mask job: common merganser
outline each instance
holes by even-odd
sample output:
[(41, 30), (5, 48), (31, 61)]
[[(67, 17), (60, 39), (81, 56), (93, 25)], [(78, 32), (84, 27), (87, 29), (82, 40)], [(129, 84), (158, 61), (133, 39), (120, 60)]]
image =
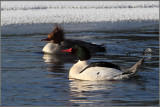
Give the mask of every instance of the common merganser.
[(52, 32), (51, 31), (48, 35), (48, 38), (40, 40), (43, 41), (48, 41), (49, 43), (45, 45), (45, 46), (42, 51), (45, 53), (53, 54), (58, 53), (60, 53), (60, 50), (72, 47), (76, 45), (83, 45), (90, 49), (90, 50), (92, 53), (95, 52), (104, 52), (106, 51), (105, 47), (104, 47), (101, 45), (94, 44), (86, 42), (79, 40), (65, 39), (64, 36), (64, 32), (63, 28), (59, 26), (56, 23), (55, 28)]
[(136, 75), (138, 71), (138, 68), (143, 64), (144, 60), (144, 58), (140, 59), (133, 67), (127, 69), (123, 69), (121, 68), (117, 65), (107, 62), (92, 62), (92, 63), (89, 61), (91, 57), (90, 53), (86, 47), (82, 46), (73, 46), (75, 47), (68, 49), (64, 50), (60, 50), (63, 52), (69, 52), (74, 54), (78, 57), (79, 61), (71, 67), (70, 71), (69, 72), (69, 76), (72, 78), (83, 80), (117, 80), (126, 79), (132, 77)]

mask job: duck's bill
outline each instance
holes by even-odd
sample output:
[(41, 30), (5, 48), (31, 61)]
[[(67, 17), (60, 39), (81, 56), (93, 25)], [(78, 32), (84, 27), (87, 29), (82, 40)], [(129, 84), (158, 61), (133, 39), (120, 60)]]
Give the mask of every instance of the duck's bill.
[(64, 50), (60, 50), (63, 52), (67, 52), (71, 53), (72, 52), (72, 48)]
[(44, 39), (40, 40), (42, 41), (50, 41), (50, 39), (48, 38)]

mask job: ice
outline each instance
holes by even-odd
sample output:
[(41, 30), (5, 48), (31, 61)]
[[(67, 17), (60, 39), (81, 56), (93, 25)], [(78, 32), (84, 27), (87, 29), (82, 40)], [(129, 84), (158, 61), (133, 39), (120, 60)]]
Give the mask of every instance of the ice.
[(157, 1), (133, 1), (135, 2), (129, 1), (119, 1), (121, 2), (113, 1), (11, 1), (2, 1), (1, 9), (4, 10), (16, 10), (23, 9), (21, 10), (35, 9), (47, 9), (51, 8), (58, 9), (66, 8), (64, 9), (70, 8), (74, 9), (77, 8), (81, 8), (79, 9), (85, 8), (83, 9), (96, 8), (144, 8), (159, 7), (159, 2)]
[(46, 1), (2, 1), (1, 8), (1, 26), (13, 24), (31, 24), (52, 23), (69, 23), (90, 22), (104, 22), (109, 21), (113, 22), (117, 21), (134, 20), (159, 20), (159, 2), (157, 1), (152, 2), (150, 1), (139, 1), (135, 2), (127, 1), (119, 1), (121, 2), (115, 1)]
[[(129, 1), (1, 1), (1, 33), (2, 35), (19, 34), (29, 34), (42, 33), (46, 33), (50, 32), (53, 28), (53, 23), (59, 23), (65, 25), (66, 23), (73, 24), (79, 23), (75, 26), (78, 26), (78, 24), (83, 24), (87, 23), (88, 24), (82, 27), (80, 28), (83, 29), (87, 29), (85, 26), (88, 26), (90, 22), (93, 23), (101, 23), (105, 23), (105, 28), (110, 29), (124, 29), (134, 27), (134, 28), (138, 26), (141, 24), (147, 25), (148, 22), (152, 23), (156, 21), (156, 24), (159, 20), (159, 2), (157, 1), (133, 1), (135, 2)], [(74, 24), (74, 27), (70, 28), (65, 27), (65, 29), (70, 29), (66, 31), (68, 31), (72, 29), (76, 29)], [(92, 28), (88, 28), (91, 30), (91, 29), (95, 30), (96, 28), (95, 26), (93, 29), (93, 24)], [(136, 22), (141, 22), (140, 24)], [(136, 23), (134, 23), (133, 24), (134, 20)]]

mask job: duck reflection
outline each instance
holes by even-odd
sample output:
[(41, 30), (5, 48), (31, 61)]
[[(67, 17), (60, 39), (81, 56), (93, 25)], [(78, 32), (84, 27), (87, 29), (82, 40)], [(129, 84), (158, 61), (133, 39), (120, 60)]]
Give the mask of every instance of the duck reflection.
[(139, 87), (142, 92), (146, 90), (146, 81), (138, 81), (140, 80), (135, 81), (134, 79), (129, 81), (94, 81), (88, 81), (76, 80), (70, 79), (70, 85), (69, 83), (70, 91), (70, 97), (71, 95), (72, 99), (70, 99), (70, 102), (84, 106), (84, 104), (88, 104), (92, 105), (96, 103), (99, 104), (106, 103), (106, 101), (109, 105), (113, 105), (115, 103), (114, 99), (115, 100), (118, 98), (122, 98), (130, 96), (128, 95), (132, 95), (135, 93), (131, 93), (136, 90), (140, 91), (139, 90)]
[(97, 91), (101, 91), (106, 90), (104, 91), (108, 90), (108, 91), (112, 90), (113, 87), (114, 89), (113, 85), (113, 81), (107, 81), (107, 83), (104, 79), (104, 81), (89, 81), (77, 80), (70, 78), (69, 80), (71, 81), (69, 85), (70, 85), (70, 92), (77, 97), (80, 97), (86, 95), (83, 93)]
[(70, 89), (70, 97), (71, 95), (72, 99), (70, 99), (70, 102), (81, 105), (86, 104), (91, 104), (91, 105), (98, 101), (99, 102), (98, 98), (99, 99), (100, 97), (100, 100), (103, 96), (102, 95), (106, 93), (108, 93), (114, 88), (113, 83), (114, 82), (98, 81), (85, 81), (72, 79), (68, 79), (70, 80), (70, 85), (69, 83)]
[(44, 62), (45, 62), (47, 66), (46, 68), (48, 72), (52, 72), (54, 74), (50, 74), (51, 77), (55, 77), (57, 75), (59, 76), (63, 74), (61, 73), (65, 73), (68, 72), (68, 69), (66, 69), (66, 65), (65, 64), (71, 63), (75, 63), (75, 61), (76, 57), (74, 55), (66, 54), (44, 54), (43, 56)]

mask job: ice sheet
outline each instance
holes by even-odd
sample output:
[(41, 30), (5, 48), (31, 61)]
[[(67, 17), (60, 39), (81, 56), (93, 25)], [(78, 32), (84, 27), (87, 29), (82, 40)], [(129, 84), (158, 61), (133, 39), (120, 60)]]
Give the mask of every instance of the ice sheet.
[[(141, 26), (151, 24), (154, 22), (158, 23), (159, 19), (159, 2), (157, 1), (133, 1), (135, 2), (129, 1), (1, 1), (1, 34), (4, 35), (30, 34), (41, 33), (49, 33), (53, 28), (53, 23), (58, 23), (63, 24), (63, 25), (67, 31), (71, 30), (72, 29), (76, 30), (81, 29), (88, 29), (88, 28), (84, 26), (89, 26), (90, 31), (91, 29), (96, 30), (97, 26), (93, 27), (94, 23), (99, 23), (102, 24), (98, 27), (102, 26), (102, 28), (98, 29), (100, 30), (105, 27), (108, 30), (126, 29), (135, 28), (141, 25)], [(72, 27), (72, 28), (65, 27), (66, 22), (67, 23), (72, 24), (77, 24), (73, 26)], [(79, 28), (78, 26), (80, 26), (83, 25), (83, 27)], [(102, 23), (105, 23), (103, 27)], [(93, 23), (91, 25), (88, 23)], [(77, 26), (78, 27), (76, 29), (75, 26)]]
[(149, 1), (136, 1), (138, 2), (125, 1), (121, 2), (117, 1), (47, 1), (49, 2), (43, 1), (2, 1), (1, 8), (1, 26), (13, 24), (28, 24), (55, 23), (69, 23), (90, 22), (104, 22), (109, 21), (113, 22), (117, 21), (134, 20), (158, 20), (159, 18), (159, 2), (157, 1), (153, 2)]

